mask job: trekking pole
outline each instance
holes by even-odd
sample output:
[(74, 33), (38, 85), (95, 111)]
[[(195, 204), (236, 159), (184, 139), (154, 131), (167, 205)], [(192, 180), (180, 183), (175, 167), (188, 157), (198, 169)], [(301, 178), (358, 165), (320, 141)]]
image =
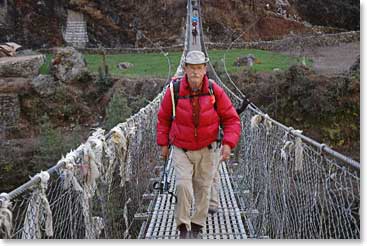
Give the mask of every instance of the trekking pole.
[(165, 159), (164, 160), (164, 167), (161, 177), (160, 181), (156, 181), (153, 185), (153, 187), (154, 189), (159, 191), (159, 193), (163, 193), (165, 191), (166, 187), (166, 182), (167, 178), (166, 167), (168, 162), (168, 158), (167, 158)]
[(170, 190), (170, 183), (168, 180), (168, 169), (167, 171), (168, 163), (172, 161), (171, 156), (172, 155), (168, 155), (171, 157), (164, 159), (164, 164), (163, 171), (161, 177), (161, 179), (158, 183), (158, 181), (153, 184), (153, 189), (158, 190), (160, 194), (161, 193), (166, 193), (170, 195), (171, 195), (170, 200), (171, 203), (173, 203), (173, 198), (175, 199), (174, 202), (175, 203), (177, 202), (177, 198), (175, 194), (171, 191)]

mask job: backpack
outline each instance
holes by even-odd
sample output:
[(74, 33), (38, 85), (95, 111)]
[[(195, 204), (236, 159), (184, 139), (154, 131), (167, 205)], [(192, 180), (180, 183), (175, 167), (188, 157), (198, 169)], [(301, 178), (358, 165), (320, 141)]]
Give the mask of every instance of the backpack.
[[(183, 99), (192, 98), (192, 96), (191, 95), (185, 96), (179, 96), (179, 92), (181, 80), (181, 78), (177, 78), (172, 81), (171, 82), (169, 86), (170, 87), (172, 103), (173, 105), (172, 116), (172, 120), (176, 119), (175, 118), (176, 112), (175, 114), (176, 108), (176, 106), (178, 102), (178, 99)], [(217, 110), (217, 108), (213, 86), (214, 81), (211, 79), (209, 79), (209, 86), (208, 84), (209, 93), (205, 93), (197, 95), (199, 96), (206, 96), (208, 95), (212, 97), (214, 101), (214, 109)]]

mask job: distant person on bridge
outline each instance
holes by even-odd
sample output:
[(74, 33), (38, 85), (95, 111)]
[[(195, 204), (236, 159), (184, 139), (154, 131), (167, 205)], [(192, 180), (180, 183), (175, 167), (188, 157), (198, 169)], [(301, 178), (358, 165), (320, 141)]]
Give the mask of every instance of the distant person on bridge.
[[(176, 190), (177, 200), (175, 217), (178, 230), (182, 239), (193, 238), (201, 238), (202, 229), (205, 224), (208, 215), (210, 191), (214, 176), (218, 168), (219, 160), (228, 160), (232, 149), (237, 145), (241, 132), (240, 119), (229, 98), (221, 87), (207, 77), (206, 72), (208, 59), (202, 51), (189, 51), (185, 59), (184, 70), (185, 74), (180, 81), (177, 103), (173, 112), (173, 86), (167, 89), (159, 109), (157, 127), (157, 143), (161, 147), (162, 157), (166, 159), (169, 153), (169, 145), (172, 146), (172, 162), (175, 169), (176, 179)], [(224, 135), (220, 144), (218, 140), (218, 130), (221, 123)], [(195, 203), (195, 212), (190, 219), (190, 210), (194, 197)]]
[(198, 19), (199, 20), (197, 16), (192, 16), (192, 26), (195, 27), (196, 27), (198, 23)]
[(198, 32), (196, 27), (193, 27), (192, 32), (192, 37), (193, 41), (192, 44), (195, 45), (196, 45), (196, 41)]

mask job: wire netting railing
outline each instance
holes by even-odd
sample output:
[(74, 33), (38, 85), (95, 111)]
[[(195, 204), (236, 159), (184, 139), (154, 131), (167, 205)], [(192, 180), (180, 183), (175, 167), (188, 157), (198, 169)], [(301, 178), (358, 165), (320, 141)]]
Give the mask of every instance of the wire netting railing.
[(246, 122), (238, 151), (238, 165), (231, 170), (234, 176), (239, 177), (235, 183), (236, 188), (247, 211), (256, 211), (256, 213), (248, 215), (248, 219), (251, 223), (252, 233), (254, 237), (297, 239), (327, 239), (336, 238), (340, 239), (355, 238), (360, 238), (360, 186), (359, 169), (354, 168), (327, 154), (311, 145), (304, 142), (279, 126), (270, 124), (264, 118), (260, 124), (253, 123), (251, 128), (251, 119), (255, 120), (257, 116), (251, 110), (247, 110), (242, 117), (242, 122)]
[[(86, 142), (60, 160), (56, 168), (35, 176), (32, 181), (32, 185), (21, 187), (8, 194), (1, 194), (1, 215), (7, 214), (8, 210), (12, 211), (12, 221), (5, 221), (6, 217), (1, 216), (1, 233), (3, 238), (21, 238), (25, 239), (48, 238), (136, 238), (141, 224), (134, 222), (134, 215), (138, 210), (147, 206), (147, 201), (143, 199), (143, 195), (151, 186), (151, 180), (157, 176), (155, 165), (159, 162), (158, 147), (154, 144), (156, 138), (155, 131), (156, 117), (162, 93), (150, 104), (141, 110), (126, 122), (118, 125), (105, 135), (103, 129), (98, 129), (90, 136)], [(9, 232), (9, 225), (12, 225)]]

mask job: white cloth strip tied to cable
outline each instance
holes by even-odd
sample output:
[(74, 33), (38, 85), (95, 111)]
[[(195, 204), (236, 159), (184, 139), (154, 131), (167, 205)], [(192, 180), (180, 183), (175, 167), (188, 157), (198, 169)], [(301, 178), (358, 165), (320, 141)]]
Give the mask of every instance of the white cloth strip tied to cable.
[[(281, 150), (281, 156), (282, 160), (287, 162), (288, 160), (288, 153), (289, 153), (294, 150), (295, 152), (295, 171), (301, 171), (303, 167), (303, 151), (304, 149), (302, 145), (302, 139), (299, 137), (295, 136), (295, 138), (294, 142), (292, 141), (286, 141), (285, 145), (284, 146)], [(303, 132), (300, 130), (295, 130), (292, 128), (290, 128), (290, 132), (294, 135), (294, 133), (300, 134)], [(289, 135), (287, 134), (286, 134), (285, 138)]]
[(89, 137), (84, 146), (83, 156), (81, 166), (81, 173), (84, 179), (84, 187), (88, 192), (88, 197), (91, 198), (94, 194), (97, 186), (96, 181), (101, 175), (100, 169), (102, 171), (103, 167), (102, 161), (104, 148), (105, 139), (104, 134), (104, 129), (99, 128)]
[[(302, 171), (303, 167), (303, 163), (304, 155), (303, 151), (304, 151), (302, 140), (300, 137), (296, 137), (295, 142), (295, 170), (298, 171)], [(296, 130), (294, 131), (301, 134), (303, 132), (300, 130)]]
[(128, 127), (126, 123), (120, 124), (112, 129), (112, 134), (110, 139), (108, 142), (107, 152), (109, 157), (110, 164), (109, 165), (109, 179), (110, 183), (114, 177), (112, 177), (115, 165), (118, 163), (120, 172), (119, 174), (121, 178), (121, 183), (119, 184), (123, 187), (127, 178), (127, 167), (126, 163), (127, 159), (127, 151), (129, 143), (128, 135), (129, 135), (128, 131)]
[(96, 179), (100, 177), (100, 171), (103, 165), (102, 163), (104, 144), (105, 141), (104, 130), (99, 127), (88, 139), (84, 145), (81, 167), (80, 171), (84, 180), (82, 184), (82, 194), (79, 195), (79, 201), (81, 205), (85, 228), (85, 239), (95, 239), (96, 237), (94, 226), (91, 216), (90, 211), (90, 207), (89, 203), (90, 199), (94, 196), (97, 186)]
[(0, 238), (6, 239), (10, 239), (11, 237), (12, 223), (12, 213), (9, 209), (10, 204), (11, 205), (9, 197), (10, 196), (6, 193), (1, 193), (0, 196)]
[(262, 116), (258, 114), (259, 115), (254, 115), (251, 119), (251, 129), (258, 128), (260, 123), (262, 122), (263, 118)]
[[(64, 162), (65, 163), (62, 169), (62, 175), (64, 179), (63, 189), (68, 189), (72, 184), (73, 190), (80, 192), (79, 199), (82, 209), (85, 227), (85, 238), (90, 239), (96, 238), (96, 231), (95, 226), (90, 217), (89, 199), (94, 195), (96, 187), (96, 180), (100, 175), (102, 169), (104, 172), (102, 161), (105, 144), (104, 129), (98, 128), (88, 139), (85, 144), (80, 145), (77, 150), (69, 152), (60, 162)], [(85, 179), (82, 187), (75, 176), (75, 171), (79, 171)], [(79, 166), (75, 161), (82, 158), (82, 162)], [(100, 228), (99, 224), (98, 228)]]
[(94, 227), (91, 220), (90, 213), (89, 198), (89, 192), (88, 192), (85, 190), (83, 190), (83, 193), (79, 196), (79, 200), (82, 207), (82, 212), (84, 221), (85, 229), (85, 239), (95, 239), (94, 228)]
[(266, 133), (269, 134), (272, 127), (272, 121), (271, 121), (269, 116), (267, 115), (269, 114), (265, 114), (264, 117), (264, 124), (266, 128)]
[(97, 216), (93, 216), (95, 217), (92, 217), (92, 221), (94, 234), (94, 238), (99, 238), (99, 236), (102, 230), (104, 229), (105, 225), (103, 218)]
[(110, 194), (110, 192), (113, 180), (113, 174), (117, 163), (118, 155), (117, 151), (118, 147), (115, 147), (120, 144), (120, 142), (124, 143), (124, 141), (120, 139), (125, 137), (125, 136), (122, 129), (126, 129), (126, 123), (121, 123), (116, 126), (110, 130), (111, 136), (110, 134), (110, 138), (106, 140), (106, 149), (105, 149), (108, 161), (108, 164), (106, 168), (105, 166), (104, 172), (101, 177), (101, 181), (108, 186), (108, 190), (107, 194)]
[[(85, 237), (88, 239), (94, 239), (94, 233), (93, 226), (90, 220), (89, 207), (89, 200), (90, 192), (86, 191), (85, 185), (82, 187), (75, 176), (75, 171), (80, 171), (79, 168), (81, 166), (76, 164), (75, 161), (78, 157), (77, 154), (83, 151), (75, 151), (68, 154), (62, 161), (66, 162), (62, 170), (62, 176), (64, 177), (64, 181), (63, 188), (66, 189), (70, 188), (71, 185), (74, 190), (78, 192), (78, 200), (81, 205), (85, 226)], [(84, 143), (79, 149), (85, 147)], [(75, 168), (78, 167), (78, 169)]]
[(124, 207), (123, 218), (124, 216), (125, 226), (126, 228), (124, 234), (124, 238), (127, 238), (129, 235), (129, 230), (128, 215), (128, 209), (127, 205), (132, 201), (131, 198), (127, 198), (129, 199), (125, 202)]
[(281, 150), (281, 158), (285, 163), (286, 164), (288, 163), (288, 159), (289, 153), (293, 150), (294, 144), (292, 141), (286, 141), (286, 142)]
[(22, 239), (42, 239), (41, 227), (44, 223), (46, 237), (53, 237), (52, 214), (49, 203), (46, 196), (47, 184), (50, 177), (48, 171), (42, 171), (31, 179), (40, 178), (40, 182), (36, 184), (27, 208), (22, 235)]
[(66, 156), (67, 157), (62, 157), (62, 159), (58, 163), (62, 162), (66, 163), (62, 166), (61, 171), (61, 176), (63, 180), (63, 189), (65, 190), (70, 188), (71, 186), (75, 191), (80, 192), (84, 191), (83, 190), (81, 186), (75, 176), (76, 166), (77, 166), (76, 161), (79, 157), (80, 159), (80, 154), (78, 153), (82, 153), (84, 148), (84, 144), (81, 144), (77, 149), (77, 150), (69, 152)]
[(127, 136), (128, 141), (127, 148), (127, 152), (126, 163), (124, 172), (126, 181), (130, 181), (132, 176), (132, 166), (134, 162), (133, 151), (132, 152), (133, 144), (133, 140), (137, 138), (137, 127), (135, 123), (127, 129)]
[(147, 120), (147, 116), (146, 112), (148, 112), (144, 109), (142, 110), (140, 110), (140, 117), (138, 118), (138, 122), (136, 124), (136, 128), (140, 130), (136, 131), (137, 137), (138, 144), (142, 142), (144, 137), (143, 134), (144, 131), (143, 130), (146, 124)]

